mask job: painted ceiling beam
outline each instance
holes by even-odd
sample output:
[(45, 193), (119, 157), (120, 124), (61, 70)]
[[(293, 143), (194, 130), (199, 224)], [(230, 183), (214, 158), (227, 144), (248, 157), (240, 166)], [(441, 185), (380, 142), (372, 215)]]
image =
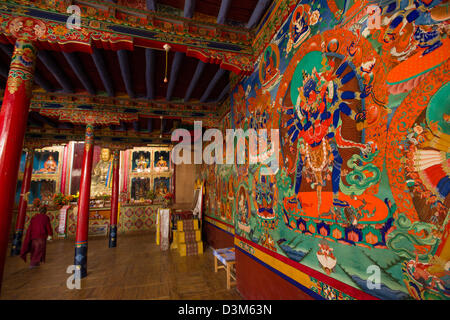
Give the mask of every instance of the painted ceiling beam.
[(260, 20), (265, 10), (269, 4), (271, 0), (259, 0), (253, 11), (251, 16), (246, 26), (249, 30), (250, 29), (256, 26)]
[(38, 127), (42, 127), (42, 123), (41, 123), (32, 117), (31, 113), (30, 113), (27, 119), (27, 126), (28, 126), (32, 125)]
[(184, 98), (184, 102), (188, 102), (192, 94), (192, 93), (196, 86), (198, 81), (200, 78), (206, 64), (200, 60), (199, 60), (194, 74), (192, 79), (187, 90)]
[(92, 56), (93, 60), (99, 74), (108, 96), (113, 97), (115, 96), (114, 90), (110, 75), (107, 68), (103, 58), (102, 52), (97, 48), (94, 46), (92, 46), (92, 51), (93, 49)]
[(154, 11), (156, 11), (156, 1), (154, 0), (146, 0), (146, 6), (147, 10)]
[[(176, 52), (172, 64), (169, 83), (168, 88), (166, 94), (166, 100), (170, 101), (172, 97), (173, 91), (175, 87), (178, 76), (180, 66), (184, 56), (184, 53), (180, 52)], [(147, 91), (147, 99), (154, 99), (154, 94), (153, 90), (154, 86), (154, 74), (151, 73), (154, 69), (154, 54), (152, 49), (146, 49), (146, 53), (147, 67), (146, 71)], [(195, 10), (195, 0), (185, 0), (184, 11), (184, 18), (192, 18)], [(153, 1), (147, 1), (147, 9), (156, 11), (156, 7)], [(154, 9), (150, 9), (151, 5), (149, 5), (149, 2), (152, 2), (155, 7)]]
[(172, 97), (173, 91), (175, 87), (178, 76), (180, 66), (183, 60), (185, 54), (182, 52), (176, 52), (173, 60), (171, 69), (169, 82), (168, 87), (166, 94), (166, 101), (170, 101)]
[(148, 118), (147, 121), (147, 127), (148, 133), (152, 133), (153, 129), (153, 123), (152, 118)]
[(226, 72), (226, 70), (219, 68), (219, 70), (218, 70), (209, 84), (207, 88), (200, 99), (200, 103), (201, 102), (205, 103), (206, 101), (209, 97), (212, 91), (220, 79)]
[(64, 92), (67, 93), (72, 93), (74, 92), (73, 87), (68, 78), (64, 73), (61, 68), (62, 67), (58, 66), (54, 59), (47, 51), (43, 50), (42, 50), (38, 52), (38, 56), (41, 61), (52, 74), (61, 86), (62, 87)]
[(39, 120), (35, 118), (35, 114), (37, 114), (37, 112), (31, 111), (30, 110), (28, 117), (28, 121), (29, 121), (37, 126), (42, 127), (44, 126), (44, 122)]
[(220, 94), (217, 100), (215, 101), (218, 102), (222, 101), (229, 92), (230, 87), (230, 83), (228, 83), (224, 88)]
[(120, 124), (117, 129), (119, 131), (127, 131), (124, 121), (120, 121)]
[[(91, 52), (91, 45), (92, 35), (99, 33), (103, 35), (111, 32), (119, 37), (114, 42), (115, 50), (124, 49), (131, 50), (132, 41), (144, 47), (161, 48), (166, 42), (178, 46), (178, 51), (186, 52), (191, 49), (201, 48), (236, 54), (238, 59), (241, 55), (247, 57), (253, 55), (252, 44), (254, 37), (247, 29), (226, 25), (215, 25), (208, 21), (195, 20), (176, 15), (147, 11), (148, 16), (141, 10), (129, 7), (124, 10), (128, 13), (118, 17), (113, 14), (103, 17), (90, 17), (93, 23), (86, 29), (91, 35), (77, 41), (78, 51)], [(69, 14), (62, 12), (56, 12), (52, 1), (42, 2), (38, 9), (29, 1), (3, 1), (4, 5), (0, 8), (0, 12), (5, 15), (3, 20), (5, 25), (14, 19), (13, 12), (26, 12), (26, 16), (37, 19), (43, 19), (50, 33), (59, 26), (65, 26)], [(86, 9), (102, 10), (107, 8), (106, 2), (95, 0), (81, 0)], [(59, 35), (55, 34), (56, 39), (52, 41), (58, 42), (60, 47), (64, 47), (71, 41), (63, 34)], [(221, 28), (220, 34), (211, 33), (211, 28)], [(43, 18), (42, 11), (52, 11), (52, 14)], [(170, 30), (163, 26), (169, 23), (173, 24), (174, 28)], [(111, 5), (113, 11), (122, 9)], [(184, 30), (182, 36), (178, 33), (180, 29)], [(230, 43), (230, 39), (238, 40)], [(225, 56), (220, 60), (228, 60)], [(185, 25), (189, 21), (189, 28)], [(133, 20), (127, 17), (136, 17)], [(223, 0), (229, 3), (231, 0)]]
[(154, 49), (145, 48), (146, 66), (146, 73), (145, 71), (146, 85), (147, 99), (151, 100), (155, 99), (155, 86), (154, 82), (155, 74), (155, 53)]
[[(217, 118), (217, 105), (213, 103), (204, 103), (194, 102), (190, 103), (174, 102), (168, 102), (160, 100), (152, 101), (151, 106), (149, 105), (149, 101), (144, 99), (130, 99), (127, 97), (102, 97), (100, 102), (97, 97), (82, 93), (73, 94), (57, 93), (40, 93), (32, 96), (30, 108), (37, 111), (48, 108), (54, 108), (54, 104), (60, 105), (60, 107), (70, 110), (82, 109), (89, 105), (93, 110), (97, 110), (103, 112), (109, 112), (113, 110), (118, 113), (137, 113), (140, 115), (148, 117), (158, 117), (162, 115), (166, 115), (172, 118), (191, 118), (196, 117)], [(0, 90), (0, 98), (2, 93), (5, 90)]]
[(34, 82), (43, 89), (48, 92), (54, 92), (55, 90), (51, 84), (44, 78), (43, 78), (41, 74), (35, 70), (34, 78)]
[(87, 75), (81, 62), (78, 57), (76, 52), (69, 53), (65, 52), (63, 52), (63, 54), (67, 61), (70, 65), (80, 81), (86, 90), (89, 94), (94, 95), (97, 93), (91, 81)]
[(57, 129), (72, 129), (74, 128), (74, 124), (67, 122), (60, 122), (57, 127), (59, 128)]
[(222, 0), (221, 3), (220, 9), (218, 14), (217, 21), (218, 24), (225, 24), (228, 11), (231, 5), (231, 0)]
[(184, 9), (184, 17), (187, 18), (192, 18), (194, 13), (195, 9), (196, 0), (185, 0)]
[(55, 121), (43, 116), (37, 112), (34, 112), (33, 114), (34, 118), (41, 122), (42, 123), (48, 124), (50, 126), (54, 128), (58, 127), (58, 123)]
[(136, 121), (132, 122), (133, 129), (135, 132), (139, 132), (139, 121)]
[(167, 121), (164, 117), (161, 122), (161, 134), (164, 133), (164, 132), (166, 128)]
[(132, 86), (131, 79), (131, 75), (128, 57), (128, 53), (127, 50), (118, 50), (117, 53), (123, 81), (124, 82), (127, 93), (130, 98), (135, 98), (135, 95)]
[[(41, 75), (37, 70), (35, 70), (34, 75), (34, 82), (48, 92), (54, 92), (55, 90), (51, 84), (44, 78)], [(11, 57), (13, 53), (13, 49), (10, 47), (4, 44), (0, 44), (0, 47), (2, 51), (10, 57)]]

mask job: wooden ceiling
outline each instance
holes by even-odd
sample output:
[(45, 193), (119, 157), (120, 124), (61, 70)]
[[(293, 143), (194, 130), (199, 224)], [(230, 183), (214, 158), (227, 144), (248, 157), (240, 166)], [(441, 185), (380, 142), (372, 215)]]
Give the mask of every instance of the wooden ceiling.
[[(228, 24), (232, 25), (236, 22), (244, 24), (247, 24), (258, 3), (258, 0), (231, 0), (229, 6), (225, 21)], [(195, 0), (194, 18), (197, 14), (201, 14), (212, 17), (217, 18), (221, 7), (222, 1), (218, 0)], [(183, 12), (185, 4), (185, 0), (159, 0), (158, 3), (182, 10)]]
[[(168, 55), (167, 65), (164, 51), (139, 47), (135, 45), (132, 51), (121, 53), (123, 57), (119, 57), (119, 52), (99, 49), (97, 53), (101, 63), (105, 66), (104, 71), (91, 53), (76, 52), (67, 55), (60, 51), (41, 50), (37, 60), (34, 90), (42, 89), (48, 92), (75, 93), (84, 93), (92, 95), (126, 96), (151, 100), (161, 100), (190, 102), (194, 101), (209, 102), (220, 102), (227, 98), (229, 89), (229, 71), (220, 70), (219, 66), (214, 63), (204, 63), (183, 53), (170, 51)], [(167, 10), (168, 7), (181, 12), (186, 17), (196, 19), (199, 14), (215, 19), (217, 24), (229, 24), (241, 23), (249, 27), (255, 27), (273, 0), (119, 0), (117, 1), (97, 1), (101, 3), (109, 3), (113, 2), (118, 5), (154, 11), (160, 9)], [(0, 44), (0, 87), (4, 89), (12, 52), (12, 45)], [(148, 65), (149, 59), (146, 51), (151, 50), (153, 62), (150, 71)], [(102, 71), (109, 79), (110, 87), (108, 92), (106, 81), (102, 77)], [(167, 68), (168, 83), (163, 82)]]
[[(45, 84), (45, 91), (56, 93), (77, 93), (90, 94), (62, 52), (45, 50), (45, 55), (52, 60), (67, 83), (67, 91), (58, 80), (55, 72), (42, 59), (38, 59), (36, 65), (36, 72), (39, 76), (40, 81)], [(135, 98), (147, 99), (146, 75), (145, 77), (146, 65), (145, 48), (135, 47), (133, 51), (129, 51), (127, 59), (130, 70), (131, 88)], [(197, 59), (183, 55), (172, 95), (167, 99), (173, 101), (183, 101), (198, 63)], [(116, 52), (99, 49), (111, 81), (115, 97), (127, 97), (128, 95), (125, 83), (121, 74), (119, 58)], [(88, 53), (78, 52), (74, 54), (80, 61), (82, 70), (86, 75), (90, 82), (87, 86), (94, 90), (95, 95), (108, 95), (107, 90), (92, 56)], [(150, 100), (166, 100), (169, 82), (164, 83), (165, 67), (165, 51), (154, 50), (155, 58), (154, 85), (154, 97)], [(211, 81), (219, 69), (218, 64), (205, 64), (203, 71), (190, 97), (189, 102), (199, 101)], [(11, 60), (12, 46), (0, 44), (0, 85), (4, 89), (6, 84), (7, 70)], [(219, 97), (229, 81), (229, 72), (225, 71), (213, 89), (206, 102), (218, 102)], [(171, 78), (171, 68), (175, 53), (169, 51), (168, 58), (167, 78)], [(35, 81), (34, 90), (42, 89), (40, 85)]]
[[(135, 42), (131, 50), (109, 50), (92, 47), (92, 54), (79, 51), (69, 53), (60, 51), (40, 49), (36, 63), (33, 92), (53, 94), (68, 94), (69, 99), (75, 95), (93, 97), (124, 98), (133, 101), (139, 100), (149, 104), (156, 103), (169, 103), (192, 109), (191, 105), (207, 105), (206, 109), (217, 106), (229, 96), (230, 88), (230, 71), (221, 69), (218, 63), (206, 63), (183, 52), (169, 51), (166, 65), (166, 52), (158, 48), (145, 47)], [(120, 0), (116, 1), (97, 1), (103, 8), (111, 5), (137, 9), (152, 12), (157, 15), (169, 14), (208, 23), (212, 26), (228, 25), (234, 27), (238, 26), (250, 30), (256, 27), (274, 0), (135, 0), (129, 1)], [(139, 115), (139, 121), (106, 127), (118, 137), (153, 135), (158, 138), (169, 134), (172, 129), (180, 124), (180, 120), (166, 113), (162, 129), (160, 115)], [(65, 132), (77, 133), (82, 139), (83, 127), (78, 124), (65, 123), (44, 116), (32, 109), (28, 123), (34, 135), (52, 131), (56, 135)], [(4, 89), (14, 46), (3, 41), (0, 45), (0, 89)], [(195, 112), (190, 112), (190, 121), (195, 116)], [(43, 128), (42, 133), (36, 132), (37, 128)], [(164, 78), (167, 73), (168, 82), (164, 82)]]

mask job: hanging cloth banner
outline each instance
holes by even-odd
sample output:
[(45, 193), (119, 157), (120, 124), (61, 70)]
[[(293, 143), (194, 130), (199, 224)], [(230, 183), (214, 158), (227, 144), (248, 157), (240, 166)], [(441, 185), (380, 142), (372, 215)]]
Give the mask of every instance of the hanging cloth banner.
[(59, 216), (59, 223), (56, 231), (57, 231), (58, 236), (63, 237), (67, 236), (66, 235), (66, 226), (67, 216), (67, 212), (70, 207), (70, 205), (65, 205), (60, 209)]

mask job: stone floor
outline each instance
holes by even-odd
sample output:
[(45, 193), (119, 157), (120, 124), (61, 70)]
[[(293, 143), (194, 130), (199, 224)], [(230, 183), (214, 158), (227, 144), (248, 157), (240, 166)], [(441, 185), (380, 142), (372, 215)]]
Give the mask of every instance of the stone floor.
[(89, 239), (88, 256), (88, 276), (81, 280), (81, 289), (68, 289), (66, 283), (70, 274), (66, 273), (68, 266), (73, 264), (74, 246), (74, 240), (57, 240), (47, 243), (47, 252), (46, 263), (35, 269), (29, 269), (29, 264), (18, 257), (7, 257), (5, 271), (0, 299), (159, 299), (172, 299), (181, 300), (186, 299), (201, 300), (242, 299), (235, 287), (227, 291), (225, 271), (221, 270), (214, 272), (214, 260), (211, 249), (206, 249), (204, 254), (196, 256), (180, 257), (176, 250), (161, 251), (155, 242), (155, 234), (151, 232), (120, 235), (117, 248), (108, 248), (108, 240), (104, 237), (94, 237)]

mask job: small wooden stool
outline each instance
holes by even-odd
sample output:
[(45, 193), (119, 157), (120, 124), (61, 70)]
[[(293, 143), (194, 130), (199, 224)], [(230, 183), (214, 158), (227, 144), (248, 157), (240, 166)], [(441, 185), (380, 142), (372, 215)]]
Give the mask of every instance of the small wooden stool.
[[(213, 249), (214, 258), (215, 272), (222, 268), (226, 270), (227, 280), (227, 289), (230, 289), (231, 285), (235, 285), (236, 283), (236, 278), (234, 274), (232, 274), (231, 270), (232, 266), (234, 270), (235, 264), (235, 253), (234, 248), (223, 248), (221, 249)], [(224, 265), (218, 266), (218, 265), (218, 260)], [(235, 281), (231, 281), (232, 278)]]

